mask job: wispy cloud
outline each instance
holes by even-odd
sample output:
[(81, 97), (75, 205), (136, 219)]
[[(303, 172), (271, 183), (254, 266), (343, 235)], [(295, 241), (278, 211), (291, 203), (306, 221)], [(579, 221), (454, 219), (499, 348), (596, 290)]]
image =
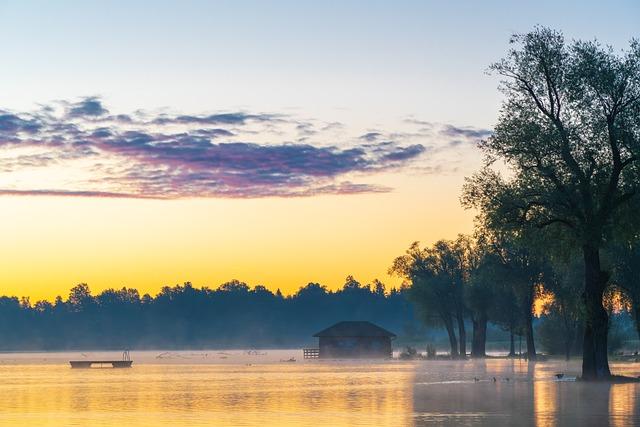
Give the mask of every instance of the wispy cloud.
[(200, 116), (194, 115), (187, 115), (171, 116), (163, 115), (151, 121), (155, 124), (188, 124), (211, 125), (243, 125), (250, 121), (262, 121), (267, 122), (277, 120), (277, 116), (266, 114), (249, 114), (241, 112), (237, 112), (233, 113), (225, 113)]
[(80, 101), (69, 104), (69, 110), (68, 115), (71, 117), (99, 117), (107, 114), (108, 110), (104, 108), (99, 98), (95, 97), (88, 97)]
[(135, 198), (139, 199), (146, 198), (158, 198), (156, 197), (148, 197), (139, 194), (117, 193), (112, 192), (90, 191), (91, 190), (84, 191), (62, 190), (48, 190), (44, 189), (38, 190), (16, 190), (0, 189), (0, 195), (21, 196), (54, 196), (77, 197), (91, 197), (114, 198)]
[(368, 132), (368, 133), (361, 135), (359, 138), (366, 141), (371, 142), (375, 141), (381, 137), (382, 137), (382, 134), (379, 132)]
[[(424, 144), (389, 137), (381, 132), (371, 132), (360, 137), (341, 136), (340, 141), (327, 141), (322, 132), (341, 130), (337, 123), (323, 123), (298, 120), (287, 115), (241, 112), (226, 112), (211, 114), (155, 114), (140, 112), (133, 114), (112, 114), (98, 97), (88, 97), (75, 102), (62, 102), (44, 106), (38, 111), (19, 113), (0, 110), (0, 195), (34, 195), (90, 197), (171, 198), (196, 197), (294, 197), (321, 194), (347, 194), (391, 191), (388, 187), (358, 182), (370, 175), (401, 169), (420, 157), (428, 150)], [(56, 186), (51, 185), (54, 180), (12, 180), (12, 176), (28, 170), (55, 167), (50, 176), (55, 173), (63, 175)]]
[(486, 129), (481, 129), (470, 127), (461, 127), (450, 125), (445, 125), (440, 131), (441, 134), (446, 137), (451, 138), (453, 143), (461, 143), (466, 141), (479, 142), (477, 141), (490, 137), (493, 131)]

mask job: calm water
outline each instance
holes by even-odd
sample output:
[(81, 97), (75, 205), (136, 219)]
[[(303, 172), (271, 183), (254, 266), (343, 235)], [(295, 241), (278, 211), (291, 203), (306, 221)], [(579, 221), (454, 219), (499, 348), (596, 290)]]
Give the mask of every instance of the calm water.
[[(269, 351), (265, 354), (247, 354), (240, 351), (218, 352), (133, 352), (134, 368), (127, 370), (109, 369), (71, 370), (67, 364), (68, 359), (120, 357), (118, 353), (70, 353), (8, 354), (0, 355), (0, 425), (47, 426), (308, 426), (357, 426), (498, 425), (551, 426), (555, 425), (616, 426), (640, 424), (640, 384), (588, 384), (555, 380), (554, 374), (559, 371), (574, 376), (579, 370), (579, 363), (549, 362), (530, 363), (502, 360), (452, 362), (441, 361), (417, 362), (333, 362), (303, 361), (298, 351), (287, 351)], [(640, 376), (640, 364), (613, 364), (615, 373)], [(291, 357), (299, 359), (294, 363), (279, 362)]]

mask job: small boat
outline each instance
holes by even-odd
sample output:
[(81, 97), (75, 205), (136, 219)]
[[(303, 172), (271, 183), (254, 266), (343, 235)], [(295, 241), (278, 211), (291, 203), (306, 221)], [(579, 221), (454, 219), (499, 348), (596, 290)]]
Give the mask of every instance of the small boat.
[(280, 362), (285, 363), (296, 362), (296, 359), (293, 357), (291, 357), (291, 358), (283, 360), (282, 358), (280, 361)]

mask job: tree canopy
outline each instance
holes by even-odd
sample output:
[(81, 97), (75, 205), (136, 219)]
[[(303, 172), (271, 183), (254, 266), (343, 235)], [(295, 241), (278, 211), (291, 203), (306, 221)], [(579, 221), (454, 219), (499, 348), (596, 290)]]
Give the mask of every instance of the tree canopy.
[(491, 70), (503, 78), (501, 88), (505, 97), (493, 134), (479, 146), (485, 154), (486, 166), (466, 181), (462, 199), (464, 206), (478, 208), (484, 220), (491, 228), (521, 230), (527, 227), (559, 227), (563, 237), (582, 250), (585, 270), (583, 296), (585, 312), (585, 330), (583, 354), (583, 377), (589, 379), (609, 378), (610, 374), (607, 356), (607, 315), (601, 303), (610, 275), (600, 267), (600, 248), (611, 237), (624, 209), (639, 196), (640, 173), (640, 43), (632, 40), (628, 51), (619, 53), (594, 41), (575, 41), (568, 43), (560, 32), (540, 27), (528, 33), (516, 35), (511, 39), (512, 47), (505, 58), (491, 66)]

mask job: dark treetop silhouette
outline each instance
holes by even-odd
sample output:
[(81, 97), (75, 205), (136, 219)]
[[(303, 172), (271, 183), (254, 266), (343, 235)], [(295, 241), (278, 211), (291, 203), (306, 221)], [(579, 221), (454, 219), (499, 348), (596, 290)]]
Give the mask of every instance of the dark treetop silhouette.
[(313, 342), (312, 333), (340, 320), (370, 319), (383, 326), (406, 334), (412, 330), (419, 330), (418, 322), (414, 319), (412, 306), (406, 299), (402, 290), (392, 289), (386, 293), (382, 283), (375, 281), (373, 285), (362, 285), (349, 275), (343, 288), (333, 293), (317, 283), (309, 283), (292, 296), (283, 296), (279, 291), (274, 293), (262, 286), (251, 288), (246, 284), (235, 280), (223, 284), (216, 289), (194, 287), (190, 283), (164, 288), (154, 297), (147, 294), (140, 296), (137, 290), (129, 288), (108, 289), (93, 297), (87, 284), (79, 284), (72, 289), (66, 301), (58, 297), (54, 303), (39, 301), (34, 304), (14, 297), (0, 297), (0, 350), (15, 350), (158, 348), (236, 348), (302, 346)]
[[(459, 235), (455, 241), (441, 240), (423, 250), (416, 241), (405, 254), (395, 259), (389, 272), (405, 278), (411, 285), (407, 294), (417, 307), (424, 320), (441, 327), (447, 331), (452, 357), (466, 357), (467, 353), (461, 344), (465, 341), (465, 324), (469, 318), (473, 327), (471, 357), (486, 357), (487, 325), (491, 321), (509, 331), (511, 337), (510, 356), (515, 354), (513, 339), (514, 334), (526, 336), (527, 356), (531, 361), (536, 358), (534, 339), (533, 317), (534, 303), (544, 279), (539, 258), (533, 255), (520, 242), (479, 229), (474, 237)], [(459, 332), (456, 338), (455, 324)]]

